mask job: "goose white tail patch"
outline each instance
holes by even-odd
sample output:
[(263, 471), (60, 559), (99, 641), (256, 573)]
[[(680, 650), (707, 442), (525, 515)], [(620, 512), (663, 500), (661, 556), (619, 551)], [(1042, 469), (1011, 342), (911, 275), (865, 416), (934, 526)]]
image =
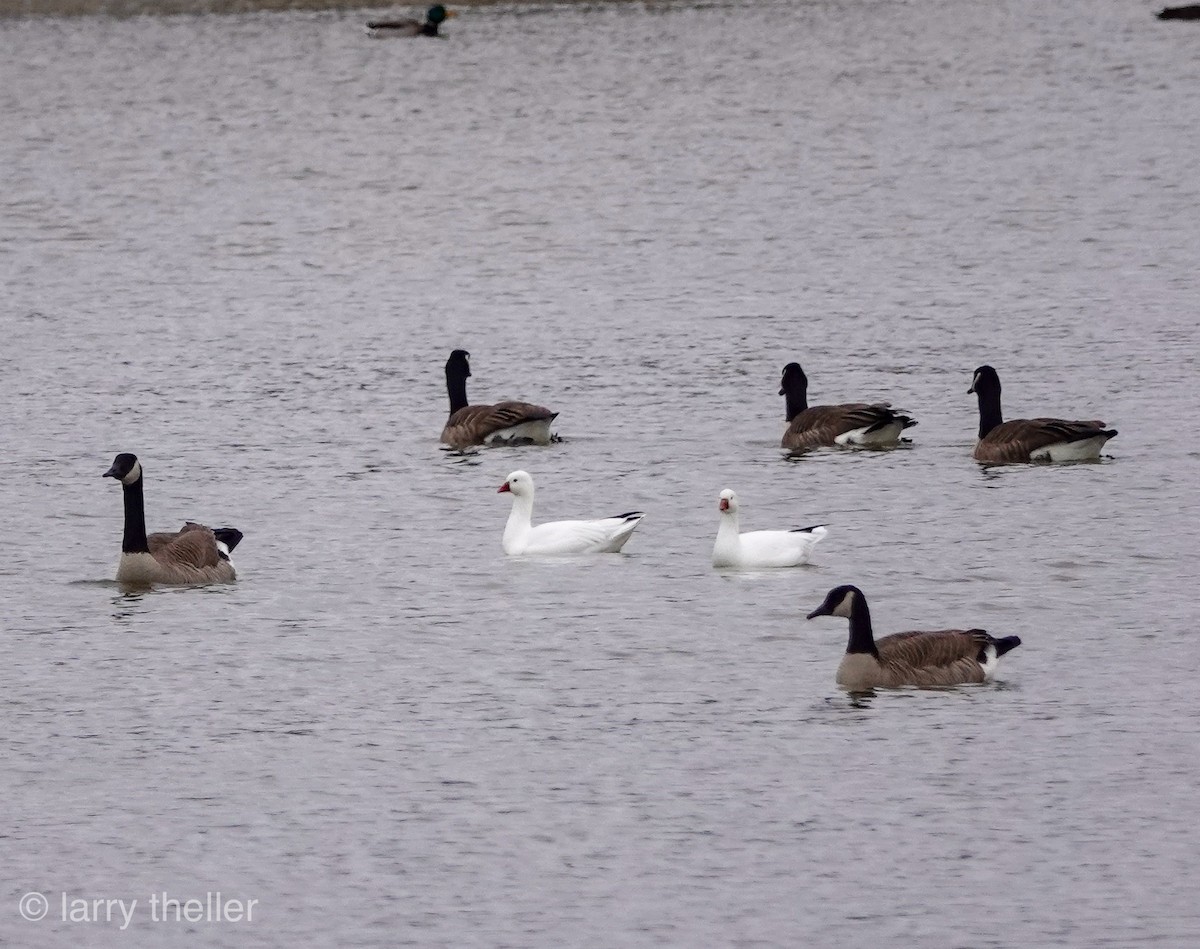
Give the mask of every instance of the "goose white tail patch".
[(984, 682), (990, 682), (996, 671), (1000, 661), (997, 655), (997, 649), (993, 644), (988, 644), (982, 648), (982, 657), (980, 664), (984, 677)]
[(1031, 461), (1046, 461), (1059, 462), (1097, 459), (1107, 440), (1107, 436), (1100, 435), (1094, 437), (1077, 441), (1056, 443), (1030, 453)]
[(873, 447), (894, 445), (899, 439), (903, 428), (903, 422), (897, 422), (885, 425), (872, 431), (867, 427), (852, 430), (836, 437), (835, 444), (846, 446), (862, 446)]
[(485, 443), (490, 445), (505, 444), (537, 444), (541, 445), (550, 444), (553, 438), (551, 431), (552, 418), (535, 420), (521, 423), (492, 433), (486, 437)]

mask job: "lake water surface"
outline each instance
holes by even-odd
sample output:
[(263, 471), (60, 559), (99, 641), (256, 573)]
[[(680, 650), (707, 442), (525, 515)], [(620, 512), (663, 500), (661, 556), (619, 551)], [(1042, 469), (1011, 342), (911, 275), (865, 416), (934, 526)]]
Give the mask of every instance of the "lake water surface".
[[(937, 0), (492, 7), (464, 10), (441, 41), (371, 42), (361, 13), (0, 21), (0, 278), (0, 403), (4, 410), (0, 487), (8, 548), (0, 567), (4, 945), (27, 947), (1187, 946), (1199, 944), (1197, 786), (1197, 381), (1200, 219), (1199, 31), (1157, 21), (1146, 3)], [(972, 625), (1024, 639), (989, 687), (882, 693), (857, 704), (833, 685), (846, 623), (803, 618), (844, 581), (867, 591), (878, 631)], [(119, 450), (143, 458), (151, 529), (193, 518), (242, 528), (237, 585), (127, 595), (111, 584), (121, 541), (120, 491), (101, 476)], [(970, 372), (987, 361), (1001, 372), (1008, 416), (1100, 417), (1121, 431), (1097, 464), (980, 469), (970, 458), (977, 419)], [(887, 398), (917, 415), (909, 448), (784, 458), (780, 369), (802, 361), (814, 403)], [(510, 503), (495, 488), (517, 467), (535, 474), (540, 518), (648, 512), (624, 555), (555, 562), (504, 558), (499, 541)], [(560, 445), (452, 455), (435, 443), (447, 410), (442, 364), (456, 346), (472, 352), (472, 399), (526, 398), (559, 409)], [(739, 491), (744, 529), (829, 524), (811, 566), (752, 575), (714, 572), (709, 563), (721, 488)], [(214, 892), (255, 905), (251, 921), (164, 919), (150, 897), (203, 900)], [(123, 932), (121, 914), (72, 916), (75, 899), (138, 900)], [(24, 920), (17, 903), (31, 891), (47, 897), (46, 919)]]

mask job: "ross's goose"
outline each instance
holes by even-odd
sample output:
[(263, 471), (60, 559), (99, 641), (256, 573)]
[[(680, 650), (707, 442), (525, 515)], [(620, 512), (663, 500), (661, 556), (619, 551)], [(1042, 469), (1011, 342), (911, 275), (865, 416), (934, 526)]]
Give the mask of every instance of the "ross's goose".
[(630, 512), (613, 517), (585, 520), (570, 520), (547, 522), (535, 526), (531, 523), (535, 488), (532, 476), (524, 471), (515, 471), (509, 475), (497, 491), (512, 494), (512, 508), (504, 531), (502, 545), (505, 553), (511, 555), (533, 554), (546, 555), (616, 552), (622, 548), (644, 516), (643, 512)]
[(828, 532), (824, 526), (814, 526), (790, 530), (768, 530), (739, 533), (738, 502), (736, 492), (725, 488), (720, 494), (719, 506), (720, 518), (712, 555), (713, 567), (752, 569), (797, 566), (806, 562), (813, 548)]

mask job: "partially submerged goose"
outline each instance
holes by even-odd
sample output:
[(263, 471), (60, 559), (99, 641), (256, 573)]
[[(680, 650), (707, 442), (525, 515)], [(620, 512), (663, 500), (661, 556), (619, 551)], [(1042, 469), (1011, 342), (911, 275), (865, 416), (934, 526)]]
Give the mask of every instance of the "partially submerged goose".
[(832, 589), (819, 607), (808, 615), (808, 620), (820, 616), (835, 616), (849, 619), (849, 638), (846, 652), (837, 670), (836, 683), (853, 692), (905, 686), (932, 687), (985, 682), (992, 680), (1000, 658), (1021, 643), (1018, 636), (996, 639), (981, 629), (901, 632), (875, 640), (866, 598), (856, 586), (844, 585)]
[(569, 520), (548, 522), (534, 526), (531, 522), (535, 487), (532, 476), (524, 471), (515, 471), (509, 475), (496, 493), (511, 493), (512, 507), (503, 535), (502, 545), (505, 553), (511, 555), (554, 555), (617, 552), (624, 546), (643, 517), (643, 512), (630, 512), (612, 517), (586, 520)]
[(1168, 7), (1164, 8), (1155, 15), (1160, 19), (1200, 20), (1200, 5), (1186, 5), (1177, 7)]
[(413, 18), (405, 18), (371, 21), (367, 23), (368, 35), (375, 37), (407, 37), (424, 36), (435, 37), (439, 35), (439, 27), (444, 21), (457, 15), (454, 11), (449, 10), (440, 3), (427, 9), (425, 21), (421, 21)]
[(446, 363), (445, 370), (450, 406), (450, 415), (441, 435), (441, 441), (454, 448), (488, 444), (549, 444), (554, 438), (549, 428), (558, 413), (538, 405), (517, 401), (505, 401), (488, 405), (470, 405), (467, 400), (466, 379), (471, 376), (468, 351), (454, 350)]
[(237, 576), (229, 555), (243, 537), (236, 528), (213, 529), (188, 521), (179, 532), (146, 534), (142, 466), (134, 454), (120, 453), (104, 476), (116, 478), (122, 484), (124, 505), (124, 528), (121, 557), (116, 577), (118, 582), (131, 585), (168, 584), (194, 584), (233, 581)]
[(807, 562), (814, 546), (827, 534), (826, 527), (819, 525), (789, 530), (764, 530), (740, 533), (738, 514), (739, 507), (736, 493), (730, 489), (723, 489), (720, 494), (719, 506), (720, 518), (712, 555), (713, 567), (750, 569), (798, 566)]
[(888, 447), (899, 444), (902, 431), (917, 424), (909, 415), (891, 408), (890, 403), (849, 403), (808, 407), (807, 399), (807, 378), (799, 364), (793, 362), (784, 367), (779, 394), (786, 396), (786, 417), (789, 424), (782, 440), (782, 447), (791, 450), (803, 450), (826, 446)]
[(1119, 433), (1115, 430), (1105, 428), (1105, 423), (1099, 420), (1075, 421), (1051, 418), (1017, 419), (1003, 422), (1001, 410), (1001, 384), (996, 370), (988, 364), (974, 370), (972, 385), (968, 391), (977, 395), (980, 416), (979, 437), (973, 455), (978, 462), (996, 464), (1048, 461), (1058, 462), (1096, 459), (1107, 441)]

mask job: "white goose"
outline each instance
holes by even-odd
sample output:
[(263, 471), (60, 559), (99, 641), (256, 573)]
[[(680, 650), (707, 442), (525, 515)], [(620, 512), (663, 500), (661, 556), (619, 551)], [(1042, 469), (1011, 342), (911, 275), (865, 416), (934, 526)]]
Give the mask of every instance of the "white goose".
[(569, 520), (548, 522), (535, 526), (531, 523), (535, 488), (532, 476), (522, 469), (510, 474), (496, 493), (510, 493), (512, 497), (512, 508), (504, 531), (502, 545), (507, 555), (553, 555), (616, 552), (622, 548), (644, 516), (643, 512), (630, 512), (613, 517), (585, 520)]
[(768, 530), (739, 533), (738, 502), (736, 492), (725, 488), (720, 495), (719, 509), (721, 513), (718, 530), (713, 549), (712, 562), (714, 567), (752, 569), (798, 566), (806, 562), (815, 546), (827, 533), (826, 527), (820, 525), (790, 530)]

